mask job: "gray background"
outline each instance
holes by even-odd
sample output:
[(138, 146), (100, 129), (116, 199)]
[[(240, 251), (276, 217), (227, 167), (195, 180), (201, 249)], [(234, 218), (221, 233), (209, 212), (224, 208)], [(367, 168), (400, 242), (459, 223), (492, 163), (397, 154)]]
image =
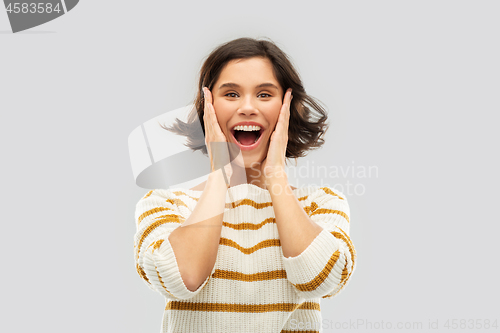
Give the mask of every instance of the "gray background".
[(308, 92), (327, 106), (332, 124), (323, 149), (308, 156), (316, 165), (377, 167), (379, 174), (364, 178), (348, 176), (327, 180), (333, 185), (350, 183), (363, 185), (364, 195), (347, 194), (351, 209), (351, 235), (358, 254), (357, 269), (345, 291), (322, 304), (323, 318), (330, 321), (324, 332), (340, 331), (333, 325), (368, 320), (375, 326), (352, 326), (346, 331), (381, 332), (375, 325), (421, 322), (423, 329), (400, 330), (426, 332), (429, 321), (439, 321), (439, 330), (448, 331), (444, 326), (447, 319), (498, 320), (499, 275), (495, 258), (498, 254), (498, 124), (500, 76), (498, 1), (375, 1), (325, 2), (255, 1), (248, 2), (82, 1), (68, 14), (24, 33), (11, 34), (6, 12), (0, 9), (0, 89), (2, 173), (2, 271), (1, 280), (2, 328), (7, 332), (159, 332), (164, 305), (163, 298), (147, 288), (135, 271), (133, 248), (135, 203), (148, 191), (134, 185), (126, 141), (131, 130), (159, 114), (187, 105), (195, 94), (197, 73), (205, 56), (218, 44), (241, 36), (269, 36), (293, 58)]

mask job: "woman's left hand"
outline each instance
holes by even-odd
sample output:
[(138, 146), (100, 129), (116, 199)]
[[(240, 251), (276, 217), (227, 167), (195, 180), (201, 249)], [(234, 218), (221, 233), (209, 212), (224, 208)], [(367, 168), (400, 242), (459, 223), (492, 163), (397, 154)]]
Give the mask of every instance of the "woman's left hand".
[(290, 113), (290, 106), (292, 98), (292, 89), (288, 89), (285, 94), (284, 99), (276, 125), (275, 129), (271, 136), (267, 156), (261, 165), (261, 173), (265, 178), (265, 183), (266, 187), (270, 186), (273, 179), (282, 178), (285, 174), (285, 167), (286, 151), (288, 140), (288, 132)]

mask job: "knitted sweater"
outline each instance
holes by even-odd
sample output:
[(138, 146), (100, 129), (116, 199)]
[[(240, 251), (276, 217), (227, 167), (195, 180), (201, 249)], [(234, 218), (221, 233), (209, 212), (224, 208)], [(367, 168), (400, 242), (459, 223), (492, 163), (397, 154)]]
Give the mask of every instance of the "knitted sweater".
[[(137, 271), (148, 286), (165, 297), (166, 303), (161, 332), (273, 333), (286, 332), (322, 332), (321, 325), (320, 299), (334, 296), (346, 285), (355, 267), (356, 252), (349, 236), (349, 206), (343, 194), (331, 188), (306, 187), (293, 190), (301, 205), (311, 219), (324, 229), (300, 255), (288, 258), (284, 257), (282, 250), (270, 194), (267, 190), (250, 184), (242, 184), (228, 189), (216, 262), (210, 275), (196, 291), (191, 291), (184, 285), (168, 235), (189, 217), (203, 191), (179, 189), (168, 190), (158, 189), (150, 191), (137, 203), (135, 217), (138, 226), (134, 241)], [(230, 200), (229, 191), (234, 201)]]

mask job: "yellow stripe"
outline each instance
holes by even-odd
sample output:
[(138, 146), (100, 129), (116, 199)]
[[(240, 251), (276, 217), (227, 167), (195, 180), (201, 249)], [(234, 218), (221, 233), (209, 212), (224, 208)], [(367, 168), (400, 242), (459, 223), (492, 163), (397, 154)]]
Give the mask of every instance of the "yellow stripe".
[(240, 251), (245, 254), (250, 254), (260, 249), (268, 247), (276, 246), (280, 246), (280, 240), (278, 239), (269, 239), (261, 242), (252, 247), (248, 248), (245, 248), (241, 246), (235, 242), (229, 239), (220, 237), (220, 241), (219, 244), (222, 245), (229, 246), (239, 250)]
[(326, 187), (322, 187), (324, 188), (321, 188), (325, 193), (335, 196), (341, 199), (341, 200), (345, 200), (344, 199), (335, 193), (330, 189)]
[(304, 209), (309, 216), (311, 215), (310, 213), (315, 211), (318, 207), (318, 206), (315, 202), (311, 202), (310, 206), (305, 206)]
[(185, 220), (184, 219), (178, 215), (173, 214), (171, 215), (165, 215), (164, 218), (158, 220), (154, 222), (146, 228), (142, 234), (137, 246), (137, 258), (139, 257), (139, 253), (142, 243), (147, 236), (156, 228), (161, 225), (167, 223), (181, 223)]
[(196, 201), (200, 200), (199, 199), (189, 195), (181, 191), (174, 191), (176, 192), (171, 192), (174, 194), (178, 196), (183, 195), (184, 195)]
[(298, 308), (298, 309), (307, 310), (315, 310), (320, 311), (320, 304), (315, 302), (303, 302)]
[(355, 249), (350, 238), (345, 232), (343, 229), (339, 228), (339, 230), (350, 245), (350, 248), (352, 248), (354, 256), (355, 258), (356, 256), (356, 254)]
[(224, 226), (237, 230), (257, 230), (261, 228), (266, 224), (271, 223), (276, 223), (275, 218), (268, 218), (258, 224), (248, 223), (233, 224), (228, 222), (223, 222), (223, 226)]
[[(157, 227), (162, 224), (167, 223), (173, 222), (182, 223), (184, 219), (177, 215), (173, 214), (169, 215), (164, 215), (159, 219), (146, 228), (142, 234), (138, 244), (135, 248), (136, 248), (137, 260), (139, 257), (139, 252), (142, 244), (145, 238)], [(156, 207), (152, 209), (145, 212), (138, 217), (138, 225), (146, 217), (153, 214), (165, 211), (172, 210), (165, 207)], [(142, 278), (149, 284), (151, 284), (144, 271), (140, 265), (136, 263), (136, 269), (141, 278)], [(150, 191), (143, 199), (149, 197), (154, 191)]]
[(155, 269), (159, 280), (162, 287), (167, 293), (174, 297), (175, 297), (172, 293), (168, 291), (163, 282), (158, 270), (157, 266), (155, 264)]
[[(142, 268), (139, 264), (136, 264), (136, 269), (140, 276), (149, 284), (151, 284), (151, 283), (147, 277), (146, 274)], [(160, 239), (150, 244), (148, 247), (153, 246), (153, 253), (155, 249), (158, 249), (164, 240), (162, 239)], [(157, 272), (158, 276), (162, 285), (167, 292), (169, 291), (163, 286), (163, 283), (158, 272), (158, 270)], [(157, 269), (157, 267), (155, 265), (156, 271)], [(137, 248), (135, 245), (134, 248)]]
[(299, 198), (298, 197), (298, 201), (302, 201), (307, 199), (308, 196), (307, 195)]
[[(257, 203), (254, 201), (250, 199), (243, 199), (236, 202), (226, 203), (226, 208), (235, 208), (244, 205), (248, 205), (253, 207), (257, 209), (261, 209), (267, 207), (272, 206), (272, 202)], [(165, 201), (178, 206), (183, 206), (188, 207), (183, 201), (177, 198), (173, 198), (175, 199), (168, 199)], [(181, 191), (176, 191), (171, 193), (178, 195), (184, 195), (196, 201), (199, 201), (199, 199), (189, 195)], [(301, 199), (298, 200), (302, 200), (302, 197)]]
[(153, 192), (153, 190), (149, 191), (142, 199), (144, 199), (150, 196)]
[(179, 215), (178, 214), (174, 212), (174, 214), (160, 215), (154, 218), (153, 220), (155, 221), (160, 220), (166, 218), (168, 219), (169, 218), (173, 216), (181, 216)]
[(311, 216), (321, 214), (337, 214), (345, 218), (349, 224), (349, 217), (343, 212), (339, 210), (325, 209), (318, 209), (316, 210), (309, 215)]
[(257, 209), (261, 209), (267, 207), (272, 206), (272, 202), (257, 203), (254, 201), (250, 199), (242, 199), (236, 203), (234, 202), (228, 203), (226, 204), (226, 208), (235, 208), (244, 205), (248, 205), (253, 207)]
[(339, 227), (339, 231), (340, 229), (342, 233), (336, 232), (335, 231), (331, 232), (332, 235), (344, 241), (348, 247), (351, 255), (351, 259), (354, 266), (354, 263), (356, 255), (354, 247), (350, 239), (347, 235), (345, 235), (343, 231)]
[(344, 268), (341, 275), (341, 282), (339, 283), (344, 283), (344, 282), (347, 278), (349, 274), (349, 273), (347, 269), (347, 264), (348, 266), (347, 260), (344, 266)]
[(331, 257), (328, 262), (325, 266), (323, 270), (312, 280), (309, 282), (301, 284), (292, 284), (300, 291), (310, 291), (314, 290), (320, 286), (326, 279), (330, 273), (339, 257), (340, 253), (338, 249)]
[[(165, 310), (201, 311), (206, 312), (228, 312), (251, 313), (261, 313), (279, 311), (286, 312), (290, 312), (294, 311), (301, 306), (301, 304), (291, 303), (254, 304), (223, 303), (186, 302), (176, 301), (169, 301), (166, 306)], [(316, 303), (318, 310), (320, 305)]]
[(347, 267), (348, 264), (347, 259), (343, 270), (340, 285), (342, 285), (342, 287), (334, 294), (328, 294), (322, 297), (323, 298), (328, 298), (332, 297), (342, 290), (343, 285), (345, 285), (352, 274), (355, 263), (356, 257), (356, 252), (354, 247), (348, 235), (341, 229), (338, 229), (342, 232), (341, 233), (335, 232), (331, 232), (334, 236), (343, 240), (347, 245), (351, 254), (351, 262), (352, 260), (351, 272), (348, 272)]
[(323, 298), (330, 298), (334, 296), (340, 292), (347, 282), (352, 272), (347, 275), (348, 276), (344, 278), (344, 275), (347, 274), (347, 261), (346, 264), (343, 270), (342, 274), (342, 278), (340, 283), (339, 284), (340, 288), (333, 294), (328, 294), (324, 296), (321, 297)]
[(139, 265), (140, 264), (136, 264), (136, 269), (141, 278), (142, 278), (149, 284), (151, 284), (144, 271)]
[(260, 272), (252, 274), (246, 274), (239, 272), (223, 270), (216, 269), (212, 276), (212, 277), (222, 279), (242, 281), (247, 282), (262, 281), (280, 279), (286, 279), (286, 270), (277, 270), (264, 272)]
[(167, 199), (166, 202), (170, 203), (177, 206), (183, 206), (187, 207), (187, 205), (181, 200), (177, 198), (173, 198), (175, 199)]
[(302, 330), (298, 331), (294, 330), (293, 331), (289, 330), (281, 330), (280, 333), (320, 333), (320, 331), (312, 330)]
[(152, 209), (145, 212), (138, 217), (138, 222), (136, 223), (140, 224), (144, 218), (150, 215), (161, 212), (165, 211), (172, 210), (172, 209), (164, 207), (156, 207)]
[(152, 246), (153, 244), (153, 248), (152, 252), (155, 252), (153, 251), (159, 249), (159, 248), (163, 242), (164, 240), (165, 239), (160, 239), (151, 244)]
[[(269, 206), (272, 206), (272, 202), (261, 203), (257, 203), (254, 201), (250, 199), (243, 199), (237, 202), (232, 202), (228, 204), (232, 207), (236, 207), (242, 205), (249, 205), (254, 206), (265, 205), (259, 208), (261, 208)], [(199, 198), (194, 197), (184, 192), (180, 191), (174, 191), (173, 194), (178, 196), (183, 195), (188, 197), (196, 201), (199, 201)], [(306, 196), (298, 198), (299, 202), (300, 201), (307, 199), (307, 196)], [(180, 199), (172, 199), (174, 200), (178, 200)]]

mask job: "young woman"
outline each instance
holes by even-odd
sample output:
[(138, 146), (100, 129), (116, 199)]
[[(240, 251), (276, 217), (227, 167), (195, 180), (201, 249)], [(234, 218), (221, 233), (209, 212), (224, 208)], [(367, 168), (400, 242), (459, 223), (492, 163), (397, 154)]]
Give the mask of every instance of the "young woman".
[[(298, 74), (285, 54), (271, 41), (240, 38), (219, 46), (211, 53), (202, 66), (194, 112), (187, 123), (179, 122), (171, 130), (187, 135), (190, 148), (203, 150), (210, 158), (212, 171), (206, 182), (191, 189), (158, 189), (148, 192), (138, 203), (136, 209), (137, 232), (135, 236), (136, 269), (148, 286), (166, 297), (166, 305), (161, 332), (321, 332), (320, 300), (337, 294), (347, 283), (355, 267), (355, 250), (349, 236), (349, 206), (343, 194), (331, 188), (308, 187), (294, 188), (289, 185), (285, 169), (285, 158), (299, 158), (311, 149), (321, 147), (326, 126), (326, 112), (305, 92)], [(195, 131), (197, 120), (202, 124), (202, 131)]]

